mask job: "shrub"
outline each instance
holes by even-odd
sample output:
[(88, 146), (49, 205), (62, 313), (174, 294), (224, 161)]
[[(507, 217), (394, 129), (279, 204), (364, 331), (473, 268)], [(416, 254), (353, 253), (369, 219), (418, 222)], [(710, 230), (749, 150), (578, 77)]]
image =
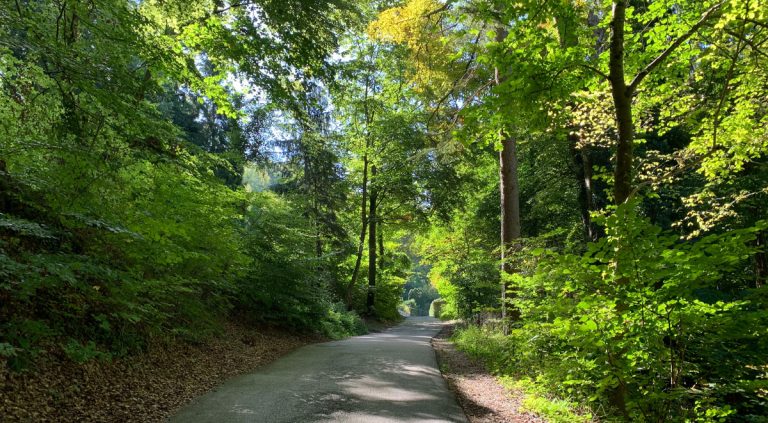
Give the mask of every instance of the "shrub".
[(750, 263), (754, 235), (766, 225), (685, 241), (652, 225), (627, 204), (605, 219), (606, 237), (588, 246), (584, 255), (560, 254), (539, 249), (526, 252), (537, 259), (521, 267), (522, 272), (508, 278), (517, 295), (513, 302), (522, 315), (508, 334), (472, 326), (456, 334), (457, 343), (471, 355), (484, 358), (493, 372), (535, 382), (540, 397), (565, 399), (601, 411), (609, 421), (617, 415), (610, 398), (621, 384), (626, 390), (627, 412), (634, 421), (723, 421), (735, 416), (744, 421), (757, 421), (768, 412), (766, 369), (768, 365), (768, 319), (764, 289), (754, 289), (754, 281), (745, 277), (743, 270)]
[(367, 329), (365, 324), (361, 318), (353, 311), (347, 311), (346, 306), (342, 303), (337, 303), (329, 307), (326, 315), (320, 322), (321, 333), (325, 336), (332, 339), (341, 339), (349, 336), (362, 335), (367, 333)]
[(634, 419), (660, 421), (684, 421), (704, 414), (719, 416), (737, 412), (742, 417), (768, 413), (764, 391), (768, 384), (764, 372), (768, 350), (765, 329), (768, 318), (764, 303), (740, 272), (747, 265), (752, 253), (750, 245), (756, 231), (764, 226), (715, 235), (688, 242), (661, 230), (636, 214), (632, 205), (626, 205), (605, 220), (608, 236), (590, 246), (584, 255), (559, 254), (534, 251), (540, 259), (527, 276), (519, 274), (511, 278), (518, 294), (514, 302), (523, 316), (501, 349), (487, 354), (497, 356), (497, 370), (506, 374), (521, 373), (552, 389), (553, 393), (610, 411), (609, 395), (621, 384), (626, 388), (628, 412)]

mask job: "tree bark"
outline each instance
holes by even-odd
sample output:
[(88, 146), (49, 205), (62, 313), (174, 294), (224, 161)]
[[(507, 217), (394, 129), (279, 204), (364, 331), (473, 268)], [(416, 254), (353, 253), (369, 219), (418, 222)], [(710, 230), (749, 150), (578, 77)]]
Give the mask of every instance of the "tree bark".
[[(366, 306), (368, 314), (373, 313), (374, 309), (375, 299), (376, 277), (377, 271), (376, 265), (377, 261), (376, 236), (377, 216), (376, 214), (378, 194), (376, 188), (372, 186), (370, 191), (370, 195), (368, 219), (369, 230), (368, 239), (368, 251), (369, 255), (368, 272), (368, 288)], [(376, 170), (376, 165), (371, 166), (371, 181), (375, 180)]]
[[(501, 236), (500, 242), (501, 246), (501, 270), (509, 274), (514, 273), (515, 270), (508, 261), (508, 256), (511, 249), (515, 248), (514, 242), (521, 237), (519, 193), (519, 184), (517, 172), (518, 162), (517, 163), (516, 138), (507, 136), (502, 143), (502, 149), (499, 153), (500, 182)], [(506, 305), (508, 286), (502, 281), (502, 319), (506, 319), (508, 313)]]
[(631, 193), (634, 130), (632, 112), (632, 91), (628, 86), (625, 79), (624, 54), (624, 27), (627, 4), (626, 0), (620, 0), (613, 3), (613, 19), (611, 23), (612, 34), (610, 43), (609, 78), (615, 111), (618, 139), (616, 151), (616, 161), (614, 171), (614, 200), (617, 205), (623, 204), (629, 197)]
[[(667, 59), (674, 51), (682, 45), (712, 18), (718, 16), (726, 1), (715, 4), (705, 11), (699, 20), (684, 33), (671, 42), (668, 47), (651, 61), (634, 76), (630, 83), (626, 83), (624, 54), (626, 10), (629, 0), (614, 0), (612, 13), (608, 80), (611, 86), (611, 92), (615, 109), (616, 127), (618, 135), (614, 173), (614, 201), (617, 206), (626, 203), (632, 194), (632, 171), (634, 132), (632, 109), (632, 99), (642, 81)], [(629, 416), (626, 406), (627, 387), (620, 377), (618, 385), (611, 393), (611, 404), (628, 420)], [(616, 310), (620, 317), (629, 306), (621, 300), (616, 305)], [(615, 282), (620, 288), (626, 286), (629, 282), (626, 277), (621, 277)], [(624, 351), (617, 351), (615, 357), (617, 361), (623, 360)], [(624, 334), (619, 334), (616, 338), (621, 338)]]
[[(624, 27), (626, 15), (627, 0), (619, 0), (614, 2), (612, 15), (609, 63), (609, 79), (614, 106), (618, 137), (616, 152), (616, 161), (614, 169), (614, 202), (618, 205), (624, 204), (631, 195), (632, 162), (633, 156), (633, 138), (634, 134), (632, 112), (632, 93), (625, 80), (624, 52)], [(628, 421), (629, 415), (626, 404), (627, 393), (627, 387), (620, 374), (616, 374), (618, 381), (617, 385), (609, 391), (610, 404)], [(619, 300), (615, 306), (620, 319), (628, 305)], [(620, 350), (614, 352), (614, 360), (618, 362), (623, 361), (624, 351)], [(623, 276), (615, 282), (620, 286), (627, 286), (628, 280)], [(616, 340), (623, 338), (623, 334), (619, 333)]]
[(766, 240), (765, 231), (761, 231), (757, 233), (755, 242), (758, 250), (754, 257), (755, 263), (755, 288), (760, 289), (765, 285), (766, 279), (768, 276), (768, 252), (766, 249)]
[(379, 269), (383, 271), (385, 264), (384, 246), (383, 235), (383, 230), (382, 219), (379, 218), (377, 231), (378, 235), (378, 242), (379, 254), (378, 252)]
[(352, 299), (354, 288), (358, 278), (361, 265), (365, 242), (368, 220), (366, 213), (368, 188), (369, 153), (371, 149), (373, 142), (370, 132), (370, 126), (374, 118), (374, 113), (370, 110), (368, 101), (370, 86), (370, 75), (366, 76), (364, 97), (363, 102), (363, 109), (365, 121), (365, 148), (363, 158), (363, 173), (362, 190), (361, 213), (361, 230), (359, 238), (358, 248), (355, 267), (350, 282), (347, 287), (346, 298), (347, 308), (351, 310), (352, 306)]
[(359, 239), (355, 265), (351, 279), (346, 288), (345, 299), (348, 311), (352, 309), (352, 299), (355, 285), (358, 278), (363, 254), (367, 229), (367, 212), (366, 214), (367, 200), (368, 170), (369, 161), (367, 153), (363, 157), (363, 173), (362, 190), (361, 213), (361, 229)]
[(578, 198), (585, 239), (588, 242), (598, 241), (599, 235), (596, 227), (591, 218), (591, 212), (595, 210), (593, 198), (594, 194), (593, 181), (592, 158), (588, 146), (578, 147), (578, 135), (569, 135), (571, 153), (575, 170), (575, 176), (579, 189)]
[(719, 15), (725, 1), (713, 5), (702, 14), (701, 18), (684, 33), (676, 39), (660, 54), (635, 75), (631, 82), (627, 83), (625, 77), (624, 48), (625, 39), (624, 28), (626, 17), (627, 0), (616, 0), (613, 5), (612, 21), (610, 25), (611, 31), (609, 66), (609, 78), (615, 110), (618, 138), (616, 153), (616, 162), (614, 172), (614, 200), (617, 205), (625, 203), (632, 194), (632, 171), (634, 130), (632, 112), (632, 99), (642, 81), (660, 65), (679, 47), (714, 17)]
[[(503, 273), (512, 274), (514, 270), (508, 260), (508, 254), (511, 248), (515, 248), (514, 241), (520, 238), (521, 232), (518, 171), (517, 148), (516, 138), (502, 132), (502, 148), (499, 154), (500, 198), (501, 223), (500, 232), (500, 249), (501, 269)], [(507, 304), (507, 294), (508, 286), (502, 278), (501, 285), (501, 307), (504, 332), (508, 331), (506, 321), (508, 315)], [(501, 43), (506, 39), (507, 31), (500, 26), (497, 30), (496, 41)], [(500, 70), (495, 68), (495, 82), (497, 86), (503, 83), (504, 77), (500, 75)], [(513, 318), (519, 317), (517, 313), (513, 313)]]

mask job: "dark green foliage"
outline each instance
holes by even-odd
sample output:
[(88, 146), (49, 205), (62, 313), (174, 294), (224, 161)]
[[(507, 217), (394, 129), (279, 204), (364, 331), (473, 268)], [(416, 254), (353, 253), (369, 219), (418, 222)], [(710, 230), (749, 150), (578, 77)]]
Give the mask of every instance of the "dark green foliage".
[(369, 333), (365, 323), (356, 313), (348, 311), (343, 303), (337, 303), (327, 309), (327, 313), (320, 321), (320, 332), (324, 335), (332, 339), (338, 339), (353, 335), (361, 335)]

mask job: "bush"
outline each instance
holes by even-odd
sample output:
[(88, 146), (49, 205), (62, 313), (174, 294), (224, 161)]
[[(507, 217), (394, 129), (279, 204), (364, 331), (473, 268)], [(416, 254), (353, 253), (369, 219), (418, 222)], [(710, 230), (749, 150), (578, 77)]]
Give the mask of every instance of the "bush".
[(567, 423), (576, 422), (587, 422), (591, 420), (591, 414), (585, 410), (580, 410), (577, 403), (561, 399), (551, 395), (546, 389), (542, 390), (543, 383), (535, 383), (528, 378), (520, 376), (521, 372), (516, 357), (520, 340), (514, 336), (504, 336), (500, 331), (472, 325), (456, 331), (452, 339), (460, 349), (472, 357), (482, 361), (491, 373), (500, 376), (499, 380), (505, 387), (522, 391), (526, 394), (523, 404), (523, 408), (539, 415), (546, 417), (547, 421)]
[[(550, 388), (553, 394), (611, 412), (613, 403), (608, 399), (621, 384), (626, 390), (627, 411), (634, 420), (683, 421), (711, 416), (711, 422), (733, 413), (744, 419), (768, 414), (765, 390), (768, 385), (764, 372), (768, 363), (767, 314), (761, 292), (750, 287), (751, 282), (741, 275), (752, 254), (750, 245), (756, 231), (764, 226), (705, 237), (691, 242), (685, 242), (640, 218), (630, 206), (624, 206), (606, 220), (607, 236), (589, 247), (584, 255), (546, 253), (542, 250), (530, 252), (539, 258), (526, 274), (513, 275), (510, 283), (518, 288), (514, 305), (519, 308), (522, 318), (505, 339), (470, 331), (464, 333), (466, 349), (474, 353), (491, 358), (492, 369), (504, 374), (519, 374)], [(478, 338), (476, 346), (470, 346), (472, 337)]]
[(411, 299), (402, 301), (398, 307), (398, 312), (404, 316), (411, 316), (414, 310), (416, 310), (418, 307), (415, 300)]
[(401, 318), (398, 312), (398, 307), (401, 302), (403, 287), (405, 284), (405, 279), (397, 276), (387, 275), (379, 279), (376, 287), (375, 306), (375, 315), (380, 319), (387, 321), (395, 321)]
[(321, 333), (325, 336), (332, 339), (341, 339), (349, 336), (362, 335), (368, 332), (364, 321), (353, 311), (347, 311), (346, 306), (342, 303), (338, 303), (328, 308), (327, 314), (320, 322)]

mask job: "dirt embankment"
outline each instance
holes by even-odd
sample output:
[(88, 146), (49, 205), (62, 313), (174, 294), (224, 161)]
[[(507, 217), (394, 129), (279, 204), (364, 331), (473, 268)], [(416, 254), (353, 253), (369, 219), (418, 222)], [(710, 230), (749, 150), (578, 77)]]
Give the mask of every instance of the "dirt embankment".
[(161, 422), (192, 399), (208, 391), (229, 377), (244, 373), (270, 362), (300, 346), (319, 341), (318, 338), (290, 334), (274, 329), (256, 329), (228, 324), (222, 337), (199, 345), (179, 344), (155, 348), (144, 354), (111, 362), (92, 362), (80, 365), (67, 361), (41, 361), (34, 372), (14, 373), (4, 367), (4, 362), (0, 360), (0, 420), (6, 422)]

